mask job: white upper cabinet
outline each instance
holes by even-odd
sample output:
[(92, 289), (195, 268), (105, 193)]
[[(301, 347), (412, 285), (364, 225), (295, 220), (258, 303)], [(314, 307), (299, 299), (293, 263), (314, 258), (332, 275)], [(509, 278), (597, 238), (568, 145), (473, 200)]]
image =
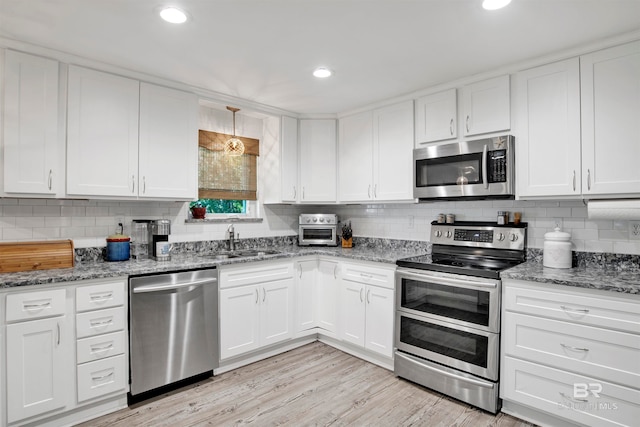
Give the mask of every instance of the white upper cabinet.
[(640, 194), (640, 134), (638, 130), (638, 122), (640, 118), (640, 42), (635, 42), (585, 55), (580, 58), (582, 125), (582, 156), (583, 162), (582, 191), (585, 196), (608, 195), (632, 195), (636, 196)]
[(348, 202), (367, 201), (373, 199), (373, 115), (370, 111), (341, 118), (339, 122), (339, 135), (338, 152), (339, 174), (338, 199), (342, 202)]
[(516, 137), (517, 175), (518, 194), (521, 198), (541, 196), (579, 196), (581, 192), (581, 174), (580, 105), (580, 82), (578, 57), (519, 72), (515, 77), (515, 104), (517, 133)]
[(135, 80), (76, 66), (69, 66), (68, 88), (67, 187), (67, 194), (98, 197), (192, 199), (197, 196), (197, 97), (189, 93), (139, 82)]
[(299, 184), (298, 179), (299, 175), (298, 170), (298, 120), (291, 117), (283, 116), (281, 124), (281, 164), (280, 168), (281, 174), (281, 198), (283, 202), (297, 202), (300, 197)]
[(4, 80), (4, 179), (4, 192), (11, 196), (19, 196), (19, 193), (43, 197), (64, 196), (64, 139), (59, 124), (59, 65), (57, 61), (14, 51), (6, 50), (5, 55)]
[(67, 154), (67, 191), (68, 195), (136, 197), (138, 189), (138, 151), (139, 81), (76, 66), (69, 66), (68, 87)]
[(300, 183), (301, 189), (300, 202), (305, 203), (328, 202), (335, 203), (337, 194), (336, 183), (337, 168), (336, 163), (336, 120), (330, 119), (301, 119), (299, 123), (300, 161)]
[(141, 82), (140, 89), (139, 180), (139, 197), (190, 199), (197, 199), (197, 170), (194, 166), (198, 164), (198, 98), (193, 94)]
[(419, 144), (457, 138), (457, 92), (455, 88), (441, 92), (421, 97), (416, 100), (415, 105), (415, 146), (419, 148)]
[(346, 117), (340, 120), (339, 156), (339, 202), (391, 201), (413, 201), (412, 170), (411, 166), (413, 145), (413, 101), (406, 101), (394, 105)]
[(464, 135), (467, 136), (502, 131), (510, 129), (510, 84), (509, 75), (505, 75), (464, 86), (462, 89), (462, 104), (463, 108), (461, 117)]

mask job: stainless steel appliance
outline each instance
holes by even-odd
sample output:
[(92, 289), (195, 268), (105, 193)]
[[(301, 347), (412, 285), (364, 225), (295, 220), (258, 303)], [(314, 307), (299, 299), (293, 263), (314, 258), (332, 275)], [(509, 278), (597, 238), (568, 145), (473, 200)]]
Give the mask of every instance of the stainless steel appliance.
[(298, 244), (301, 246), (337, 246), (338, 242), (338, 236), (337, 232), (338, 224), (338, 217), (334, 214), (300, 214), (299, 219), (299, 231)]
[(134, 277), (129, 278), (130, 366), (130, 392), (128, 396), (129, 404), (148, 398), (185, 383), (211, 376), (218, 363), (218, 294), (217, 269), (210, 269), (178, 272)]
[(499, 412), (499, 358), (501, 271), (525, 261), (526, 223), (502, 225), (482, 222), (457, 222), (453, 224), (439, 224), (433, 221), (431, 229), (432, 254), (397, 260), (396, 287), (396, 321), (394, 371), (399, 376), (494, 413)]
[(512, 135), (503, 136), (472, 141), (465, 141), (448, 144), (434, 145), (414, 150), (413, 155), (414, 179), (414, 197), (421, 200), (440, 199), (458, 199), (515, 198), (515, 174), (514, 139)]
[(170, 249), (171, 247), (168, 241), (168, 237), (171, 232), (171, 221), (167, 219), (152, 220), (148, 227), (149, 237), (148, 241), (149, 247), (149, 253), (151, 258), (157, 261), (170, 261)]

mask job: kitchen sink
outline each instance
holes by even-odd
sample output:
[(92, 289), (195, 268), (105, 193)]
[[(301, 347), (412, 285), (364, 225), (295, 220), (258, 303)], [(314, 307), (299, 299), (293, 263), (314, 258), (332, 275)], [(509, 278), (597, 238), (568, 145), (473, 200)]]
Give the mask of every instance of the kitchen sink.
[(214, 254), (201, 255), (201, 257), (206, 258), (210, 258), (214, 260), (221, 260), (237, 258), (244, 257), (258, 257), (268, 255), (273, 255), (281, 253), (281, 252), (277, 250), (265, 249), (246, 249), (248, 250), (229, 251), (213, 253)]

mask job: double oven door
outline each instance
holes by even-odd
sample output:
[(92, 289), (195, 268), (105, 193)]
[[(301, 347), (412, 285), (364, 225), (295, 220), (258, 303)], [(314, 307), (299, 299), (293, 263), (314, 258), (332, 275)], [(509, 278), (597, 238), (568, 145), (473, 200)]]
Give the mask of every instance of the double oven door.
[(444, 273), (402, 268), (397, 270), (396, 348), (401, 351), (493, 381), (498, 380), (500, 307), (500, 281), (496, 280)]

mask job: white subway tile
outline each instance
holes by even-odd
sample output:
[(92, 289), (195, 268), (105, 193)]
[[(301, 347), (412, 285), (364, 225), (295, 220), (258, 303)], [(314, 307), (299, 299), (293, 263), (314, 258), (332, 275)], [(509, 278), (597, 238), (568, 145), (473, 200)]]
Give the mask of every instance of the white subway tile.
[(44, 217), (17, 217), (15, 222), (16, 228), (27, 228), (40, 227), (44, 227), (45, 224)]
[(45, 206), (33, 206), (33, 215), (38, 216), (57, 217), (61, 216), (61, 208), (58, 206), (43, 205)]
[(10, 241), (16, 241), (31, 240), (33, 237), (33, 230), (30, 228), (2, 228), (2, 236), (3, 240)]

